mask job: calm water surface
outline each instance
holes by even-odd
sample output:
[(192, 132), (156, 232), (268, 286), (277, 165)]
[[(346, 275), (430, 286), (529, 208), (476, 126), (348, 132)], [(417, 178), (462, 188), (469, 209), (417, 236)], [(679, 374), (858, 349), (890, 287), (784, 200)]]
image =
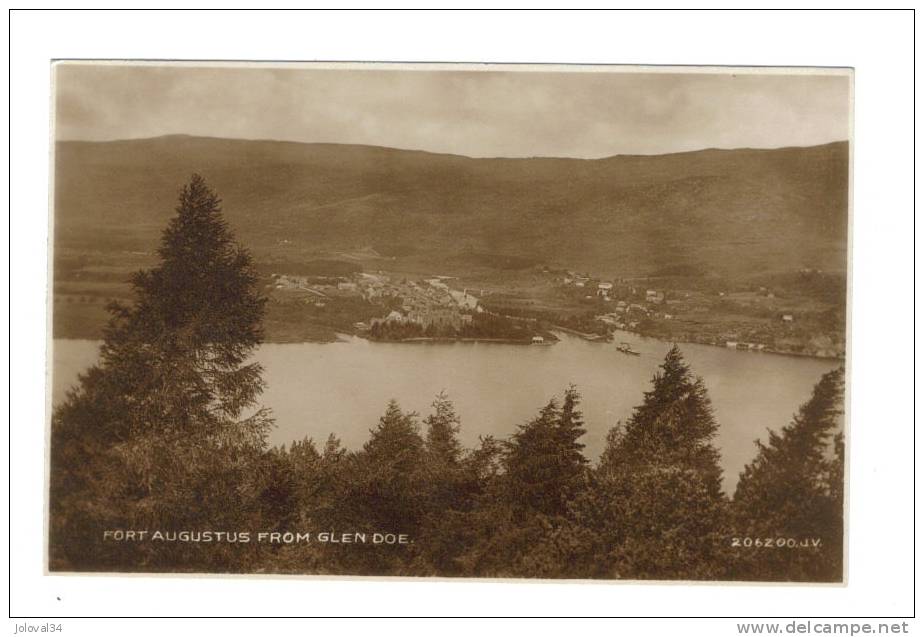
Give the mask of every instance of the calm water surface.
[[(604, 446), (607, 431), (619, 420), (627, 419), (650, 385), (651, 378), (671, 344), (627, 334), (618, 336), (642, 354), (636, 357), (619, 353), (614, 343), (593, 343), (562, 333), (560, 342), (552, 346), (530, 346), (478, 343), (374, 343), (354, 337), (332, 344), (269, 344), (262, 346), (255, 357), (264, 365), (268, 387), (261, 402), (273, 410), (277, 425), (269, 441), (275, 445), (308, 436), (320, 443), (333, 431), (349, 449), (360, 449), (391, 398), (396, 398), (404, 409), (427, 415), (434, 396), (445, 388), (462, 418), (462, 441), (468, 445), (476, 445), (479, 435), (505, 436), (533, 416), (550, 397), (560, 395), (570, 382), (576, 384), (582, 394), (587, 433), (583, 439), (588, 457), (596, 461)], [(777, 429), (788, 423), (798, 406), (809, 398), (814, 383), (838, 362), (734, 350), (683, 343), (680, 348), (695, 373), (704, 378), (720, 426), (716, 441), (722, 455), (726, 491), (733, 491), (740, 469), (754, 456), (756, 438), (765, 439), (767, 429)], [(98, 342), (58, 339), (54, 343), (53, 403), (58, 404), (79, 373), (96, 360)]]

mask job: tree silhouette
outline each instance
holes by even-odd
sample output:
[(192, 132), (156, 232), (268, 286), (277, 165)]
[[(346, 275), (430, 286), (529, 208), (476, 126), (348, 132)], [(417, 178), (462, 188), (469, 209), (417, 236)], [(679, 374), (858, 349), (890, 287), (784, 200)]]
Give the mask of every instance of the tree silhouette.
[(426, 431), (426, 449), (431, 458), (439, 463), (451, 465), (457, 464), (461, 457), (462, 449), (458, 439), (460, 421), (448, 396), (445, 392), (441, 392), (436, 398), (433, 403), (434, 412), (425, 419)]
[(107, 555), (95, 536), (102, 524), (151, 526), (240, 521), (253, 509), (242, 486), (251, 465), (264, 449), (267, 432), (273, 424), (268, 412), (255, 406), (263, 387), (260, 365), (245, 362), (260, 341), (264, 301), (256, 291), (257, 279), (249, 253), (236, 242), (222, 215), (219, 198), (197, 174), (180, 191), (176, 213), (163, 233), (157, 266), (132, 276), (133, 304), (110, 304), (111, 318), (105, 330), (99, 363), (84, 374), (52, 417), (52, 456), (55, 469), (51, 480), (52, 561), (67, 565), (93, 560), (109, 563), (110, 567), (157, 568), (163, 560), (180, 559), (179, 552), (162, 551), (154, 555), (133, 554), (123, 547)]
[[(766, 579), (840, 581), (842, 576), (843, 482), (844, 447), (841, 426), (843, 395), (844, 369), (840, 368), (824, 374), (814, 388), (811, 398), (802, 405), (790, 424), (782, 428), (780, 433), (770, 431), (767, 444), (757, 440), (758, 454), (742, 471), (733, 501), (736, 535), (753, 538), (795, 540), (799, 548), (782, 547), (773, 551), (751, 549), (740, 553), (736, 561), (740, 577)], [(821, 541), (819, 545), (812, 545), (811, 540)], [(803, 548), (802, 541), (808, 541), (810, 545)]]
[(719, 555), (723, 547), (726, 500), (721, 491), (721, 470), (718, 464), (719, 455), (712, 443), (717, 427), (703, 380), (694, 377), (676, 345), (671, 348), (652, 380), (652, 388), (624, 426), (619, 425), (611, 431), (590, 491), (575, 504), (576, 518), (596, 533), (596, 540), (592, 540), (600, 574), (624, 578), (713, 579), (721, 576), (723, 562)]

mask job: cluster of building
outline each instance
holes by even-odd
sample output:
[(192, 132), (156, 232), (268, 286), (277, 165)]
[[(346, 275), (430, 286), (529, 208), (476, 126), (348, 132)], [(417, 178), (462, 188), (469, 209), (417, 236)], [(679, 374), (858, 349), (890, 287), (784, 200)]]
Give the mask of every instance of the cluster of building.
[[(435, 328), (441, 331), (453, 330), (457, 331), (473, 321), (473, 314), (484, 311), (479, 302), (479, 298), (466, 289), (460, 290), (451, 288), (441, 276), (418, 281), (403, 279), (395, 280), (383, 273), (362, 272), (348, 277), (316, 277), (287, 274), (272, 274), (272, 283), (268, 286), (276, 290), (297, 292), (304, 297), (304, 301), (322, 307), (332, 299), (339, 297), (360, 297), (369, 302), (392, 308), (384, 317), (372, 319), (370, 324), (362, 322), (356, 324), (357, 329), (366, 330), (377, 324), (416, 324), (424, 329)], [(400, 308), (395, 307), (400, 301)]]
[[(617, 329), (636, 329), (644, 318), (656, 318), (673, 319), (673, 314), (666, 312), (659, 312), (657, 307), (671, 302), (666, 300), (666, 295), (664, 291), (653, 289), (641, 289), (627, 284), (623, 281), (612, 281), (596, 280), (589, 276), (570, 271), (560, 280), (564, 285), (584, 289), (585, 299), (598, 298), (604, 302), (614, 304), (613, 310), (595, 317), (600, 322)], [(641, 300), (644, 292), (644, 301)]]
[(457, 331), (472, 323), (474, 314), (483, 311), (478, 298), (466, 290), (451, 289), (444, 279), (436, 277), (420, 281), (407, 280), (389, 284), (388, 295), (401, 300), (401, 307), (390, 312), (383, 318), (372, 319), (371, 326), (379, 324), (415, 324), (426, 330), (433, 328), (439, 331)]
[(731, 349), (746, 350), (762, 351), (766, 348), (766, 344), (761, 343), (731, 341), (726, 341), (726, 347)]
[[(816, 325), (811, 316), (798, 315), (787, 308), (778, 308), (777, 292), (765, 285), (744, 290), (706, 292), (648, 289), (636, 281), (622, 279), (602, 280), (585, 273), (567, 271), (559, 273), (555, 280), (587, 301), (593, 301), (599, 312), (594, 318), (609, 328), (641, 332), (665, 338), (673, 338), (741, 350), (798, 353), (829, 357), (843, 357), (843, 338), (826, 326)], [(713, 321), (714, 316), (728, 318), (736, 309), (728, 301), (746, 308), (743, 313), (754, 317), (741, 320)], [(802, 274), (818, 273), (807, 269)]]
[(424, 330), (435, 329), (441, 332), (450, 331), (459, 331), (463, 326), (471, 324), (473, 320), (473, 315), (460, 312), (451, 308), (433, 308), (420, 310), (411, 310), (405, 313), (398, 310), (392, 310), (385, 318), (372, 318), (370, 327), (383, 324), (418, 325)]
[(304, 293), (306, 303), (311, 303), (317, 307), (324, 307), (333, 298), (339, 297), (354, 296), (358, 294), (358, 287), (355, 282), (337, 277), (314, 277), (275, 273), (271, 275), (273, 281), (268, 287), (278, 290)]
[[(588, 275), (582, 275), (569, 271), (561, 280), (564, 285), (584, 289), (586, 299), (598, 297), (605, 302), (615, 301), (619, 297), (637, 297), (641, 294), (639, 289), (622, 284), (618, 290), (617, 282), (611, 281), (596, 280)], [(646, 303), (660, 304), (665, 302), (665, 293), (658, 290), (650, 289), (644, 291)]]
[(326, 298), (356, 294), (359, 288), (356, 282), (338, 277), (314, 277), (284, 274), (272, 274), (273, 283), (270, 285), (277, 290), (303, 291), (319, 297)]
[(648, 308), (640, 304), (634, 303), (630, 303), (621, 300), (616, 303), (614, 311), (594, 317), (599, 321), (617, 329), (632, 329), (636, 328), (641, 320), (650, 316), (651, 312)]

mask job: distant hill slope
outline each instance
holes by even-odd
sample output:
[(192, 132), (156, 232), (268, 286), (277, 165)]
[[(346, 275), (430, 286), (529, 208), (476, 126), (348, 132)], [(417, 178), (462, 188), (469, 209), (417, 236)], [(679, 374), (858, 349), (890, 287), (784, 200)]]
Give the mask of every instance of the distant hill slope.
[(848, 156), (847, 142), (814, 147), (767, 150), (711, 150), (656, 156), (619, 156), (594, 160), (541, 158), (483, 159), (377, 147), (169, 136), (151, 139), (111, 142), (58, 142), (56, 152), (56, 242), (58, 247), (79, 250), (151, 250), (173, 210), (178, 188), (192, 172), (202, 173), (223, 198), (225, 213), (241, 241), (263, 257), (283, 252), (289, 257), (329, 250), (356, 250), (370, 247), (383, 254), (420, 254), (435, 262), (457, 263), (468, 254), (520, 257), (602, 273), (642, 275), (675, 268), (726, 274), (746, 274), (809, 267), (839, 270), (846, 268)]

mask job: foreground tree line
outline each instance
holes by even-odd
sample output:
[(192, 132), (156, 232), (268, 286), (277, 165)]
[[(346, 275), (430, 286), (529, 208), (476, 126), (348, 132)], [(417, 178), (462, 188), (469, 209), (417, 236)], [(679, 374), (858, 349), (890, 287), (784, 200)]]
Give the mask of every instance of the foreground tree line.
[[(260, 365), (247, 361), (262, 337), (263, 299), (257, 294), (257, 279), (249, 253), (236, 243), (220, 212), (220, 201), (198, 175), (180, 193), (177, 213), (163, 234), (159, 266), (133, 276), (134, 304), (111, 306), (99, 363), (87, 371), (52, 416), (49, 547), (51, 569), (87, 571), (248, 572), (573, 578), (840, 581), (842, 577), (844, 446), (839, 423), (843, 398), (843, 369), (824, 374), (790, 424), (756, 444), (756, 457), (743, 471), (733, 498), (722, 493), (718, 451), (712, 443), (718, 428), (703, 381), (695, 377), (676, 346), (669, 351), (632, 416), (609, 431), (605, 451), (595, 465), (584, 454), (581, 396), (573, 385), (551, 400), (507, 439), (484, 437), (471, 449), (460, 444), (461, 423), (447, 394), (440, 394), (424, 419), (391, 401), (361, 450), (345, 450), (333, 434), (322, 446), (309, 439), (272, 449), (267, 443), (272, 415), (256, 403), (263, 388)], [(390, 543), (317, 541), (319, 533), (401, 536), (405, 541)], [(257, 541), (257, 533), (309, 532), (311, 540), (290, 543)], [(142, 539), (124, 539), (126, 531), (146, 532)], [(163, 531), (166, 539), (152, 541), (154, 531)]]

